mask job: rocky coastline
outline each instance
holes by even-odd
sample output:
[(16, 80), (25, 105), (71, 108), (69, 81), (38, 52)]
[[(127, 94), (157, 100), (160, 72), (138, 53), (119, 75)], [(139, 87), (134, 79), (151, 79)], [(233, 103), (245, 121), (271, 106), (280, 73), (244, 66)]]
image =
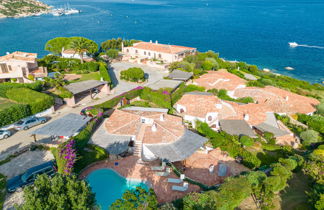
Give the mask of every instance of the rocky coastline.
[(0, 0), (0, 18), (18, 18), (32, 16), (38, 16), (44, 14), (46, 14), (50, 12), (51, 6), (36, 0)]

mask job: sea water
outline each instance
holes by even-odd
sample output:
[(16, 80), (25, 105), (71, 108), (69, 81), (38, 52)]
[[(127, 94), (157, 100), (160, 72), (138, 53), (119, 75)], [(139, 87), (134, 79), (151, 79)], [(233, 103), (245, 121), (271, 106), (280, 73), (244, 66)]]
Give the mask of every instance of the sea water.
[[(40, 57), (49, 53), (44, 50), (44, 46), (47, 40), (60, 36), (84, 36), (94, 40), (99, 43), (105, 40), (117, 37), (128, 39), (135, 39), (147, 41), (152, 40), (167, 44), (173, 44), (196, 47), (201, 51), (212, 50), (220, 53), (221, 57), (231, 60), (238, 60), (257, 65), (261, 68), (267, 68), (279, 73), (314, 82), (323, 82), (324, 75), (324, 0), (184, 0), (65, 0), (44, 0), (44, 2), (57, 7), (64, 7), (67, 3), (73, 8), (83, 11), (79, 14), (56, 17), (49, 15), (16, 19), (10, 18), (0, 20), (0, 55), (17, 50), (40, 53)], [(288, 42), (296, 42), (302, 45), (295, 48), (289, 47)], [(286, 70), (288, 66), (294, 68), (293, 72)]]

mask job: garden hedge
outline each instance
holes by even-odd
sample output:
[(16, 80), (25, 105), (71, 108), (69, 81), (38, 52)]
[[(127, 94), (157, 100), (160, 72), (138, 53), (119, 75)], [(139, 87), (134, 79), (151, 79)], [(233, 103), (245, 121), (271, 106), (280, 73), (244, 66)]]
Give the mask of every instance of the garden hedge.
[(29, 105), (25, 104), (14, 104), (9, 107), (2, 110), (0, 110), (0, 127), (3, 126), (14, 123), (19, 120), (26, 117), (31, 115), (31, 111)]
[(102, 80), (109, 82), (107, 83), (111, 83), (111, 79), (109, 74), (108, 69), (106, 64), (102, 62), (100, 62), (99, 67), (100, 76), (104, 79)]
[(28, 104), (30, 107), (31, 114), (35, 114), (45, 110), (49, 108), (54, 105), (54, 98), (46, 94), (34, 91), (30, 89), (26, 88), (15, 88), (8, 90), (6, 93), (7, 98), (15, 101), (22, 104)]

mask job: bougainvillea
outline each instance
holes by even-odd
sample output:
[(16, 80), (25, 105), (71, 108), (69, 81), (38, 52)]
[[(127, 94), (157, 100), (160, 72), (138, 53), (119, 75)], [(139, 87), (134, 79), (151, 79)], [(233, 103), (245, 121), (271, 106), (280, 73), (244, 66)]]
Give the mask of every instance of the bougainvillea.
[(60, 157), (65, 160), (65, 164), (63, 173), (66, 175), (70, 175), (72, 172), (73, 167), (75, 162), (76, 162), (76, 151), (74, 148), (75, 141), (74, 140), (70, 140), (60, 151)]

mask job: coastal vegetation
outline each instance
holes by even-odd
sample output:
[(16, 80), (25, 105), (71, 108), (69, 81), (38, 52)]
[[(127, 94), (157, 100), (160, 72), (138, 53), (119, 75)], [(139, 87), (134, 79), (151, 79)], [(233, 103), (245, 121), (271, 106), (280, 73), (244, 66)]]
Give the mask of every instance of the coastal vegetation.
[(40, 13), (44, 13), (47, 12), (50, 7), (47, 5), (39, 1), (35, 0), (1, 0), (0, 3), (0, 18), (7, 17), (23, 17), (32, 15)]
[(120, 51), (121, 51), (122, 47), (122, 43), (124, 46), (125, 47), (131, 46), (135, 43), (140, 41), (138, 40), (125, 40), (121, 38), (116, 38), (118, 39), (112, 38), (114, 39), (107, 40), (101, 43), (101, 48), (104, 52), (108, 52), (109, 50), (114, 49)]
[(171, 71), (176, 69), (188, 72), (193, 72), (195, 78), (207, 72), (208, 71), (212, 70), (226, 69), (227, 71), (245, 79), (245, 74), (251, 74), (255, 76), (257, 80), (248, 81), (247, 86), (251, 86), (264, 87), (269, 85), (284, 89), (301, 95), (313, 97), (319, 99), (324, 99), (324, 86), (320, 84), (311, 84), (308, 82), (282, 75), (275, 74), (271, 72), (267, 72), (260, 70), (257, 66), (244, 63), (245, 62), (239, 62), (227, 61), (219, 57), (219, 54), (212, 51), (208, 51), (203, 53), (199, 52), (195, 55), (191, 55), (186, 57), (183, 61), (171, 63), (169, 67)]

